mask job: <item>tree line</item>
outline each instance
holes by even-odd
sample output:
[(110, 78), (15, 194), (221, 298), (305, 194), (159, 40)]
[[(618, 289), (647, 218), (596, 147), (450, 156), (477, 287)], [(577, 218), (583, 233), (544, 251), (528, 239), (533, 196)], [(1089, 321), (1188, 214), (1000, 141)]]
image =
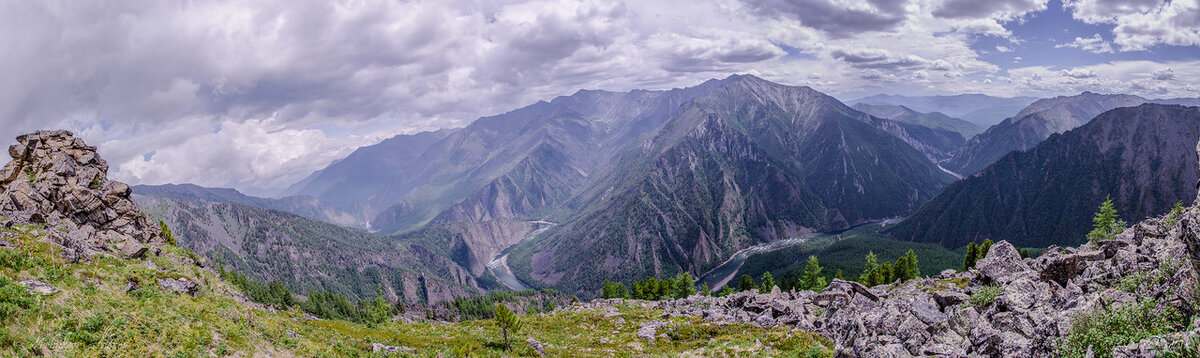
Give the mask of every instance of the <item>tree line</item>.
[(222, 265), (217, 269), (220, 277), (241, 289), (251, 301), (281, 309), (288, 309), (295, 306), (310, 314), (323, 319), (339, 319), (371, 325), (379, 324), (387, 321), (401, 310), (399, 305), (394, 305), (384, 297), (381, 286), (377, 287), (377, 296), (353, 301), (346, 296), (327, 291), (311, 291), (306, 301), (299, 301), (292, 292), (278, 280), (263, 284), (250, 279), (236, 270), (228, 270)]

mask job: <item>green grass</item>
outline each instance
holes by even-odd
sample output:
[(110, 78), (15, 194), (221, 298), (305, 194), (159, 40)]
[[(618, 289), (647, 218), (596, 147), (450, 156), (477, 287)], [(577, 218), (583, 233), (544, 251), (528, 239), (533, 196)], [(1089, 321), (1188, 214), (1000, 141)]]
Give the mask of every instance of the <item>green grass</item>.
[(979, 308), (983, 308), (991, 305), (995, 300), (999, 296), (1004, 293), (1004, 288), (1000, 286), (987, 286), (980, 288), (980, 290), (969, 297), (968, 302)]
[[(274, 313), (244, 306), (224, 293), (239, 290), (210, 271), (184, 262), (188, 252), (171, 246), (164, 249), (165, 254), (132, 261), (93, 255), (91, 264), (72, 264), (60, 259), (57, 246), (37, 241), (47, 230), (29, 226), (10, 231), (17, 235), (8, 239), (21, 247), (0, 250), (0, 357), (52, 356), (89, 357), (122, 356), (177, 357), (220, 356), (250, 356), (261, 353), (284, 356), (329, 357), (369, 357), (372, 343), (418, 348), (420, 357), (495, 356), (536, 356), (524, 342), (529, 337), (544, 343), (547, 356), (610, 357), (738, 356), (832, 356), (832, 343), (822, 337), (789, 328), (765, 328), (749, 325), (716, 326), (704, 323), (694, 316), (663, 319), (661, 310), (633, 305), (618, 306), (621, 316), (606, 318), (596, 311), (568, 311), (522, 316), (526, 328), (517, 334), (513, 352), (504, 352), (496, 326), (490, 319), (455, 323), (413, 323), (385, 322), (373, 327), (340, 320), (307, 320), (297, 306)], [(186, 278), (203, 284), (199, 298), (168, 292), (156, 288), (158, 277)], [(660, 332), (672, 338), (651, 343), (635, 335), (641, 323), (657, 319), (666, 321)], [(63, 291), (47, 296), (29, 294), (14, 282), (30, 279), (44, 281)], [(144, 286), (126, 294), (125, 286), (131, 280)]]
[(1138, 302), (1111, 308), (1100, 307), (1093, 311), (1076, 316), (1073, 321), (1071, 332), (1058, 347), (1058, 357), (1084, 357), (1090, 346), (1096, 357), (1111, 357), (1114, 348), (1137, 342), (1149, 337), (1176, 332), (1187, 325), (1183, 315), (1171, 306), (1159, 306), (1155, 299), (1144, 299)]
[(803, 269), (809, 256), (814, 254), (820, 261), (825, 275), (831, 277), (838, 269), (842, 270), (845, 278), (854, 280), (861, 274), (867, 253), (873, 252), (878, 256), (879, 262), (893, 262), (912, 248), (918, 257), (920, 271), (923, 276), (935, 275), (946, 269), (956, 269), (961, 267), (963, 255), (931, 243), (919, 243), (895, 240), (880, 232), (881, 227), (878, 223), (848, 230), (817, 235), (806, 243), (752, 256), (746, 260), (737, 275), (747, 274), (753, 277), (760, 277), (763, 272), (769, 271), (776, 277), (782, 277), (790, 271)]

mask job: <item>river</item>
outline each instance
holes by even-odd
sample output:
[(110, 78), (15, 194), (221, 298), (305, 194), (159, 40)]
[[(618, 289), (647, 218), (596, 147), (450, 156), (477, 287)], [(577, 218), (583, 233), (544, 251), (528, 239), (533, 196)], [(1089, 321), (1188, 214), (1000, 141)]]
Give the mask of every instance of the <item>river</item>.
[(846, 229), (823, 233), (817, 233), (756, 245), (738, 251), (723, 263), (701, 276), (698, 282), (707, 283), (709, 287), (715, 290), (725, 286), (731, 281), (741, 268), (745, 261), (752, 256), (761, 253), (769, 252), (805, 243), (815, 237), (822, 235), (835, 235), (857, 227), (876, 224), (886, 226), (899, 222), (902, 218), (893, 218), (857, 225)]
[(530, 233), (516, 243), (506, 248), (492, 260), (486, 264), (487, 269), (504, 285), (510, 289), (516, 291), (530, 289), (530, 287), (519, 280), (512, 272), (507, 263), (507, 256), (512, 248), (521, 243), (532, 238), (557, 224), (552, 222), (544, 221), (531, 221), (530, 223), (543, 226)]

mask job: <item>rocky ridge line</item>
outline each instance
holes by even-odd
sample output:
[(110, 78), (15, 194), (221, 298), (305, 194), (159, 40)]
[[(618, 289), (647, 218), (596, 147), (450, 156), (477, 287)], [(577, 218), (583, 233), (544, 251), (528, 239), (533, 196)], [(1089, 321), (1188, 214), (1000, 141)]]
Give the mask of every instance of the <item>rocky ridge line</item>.
[(13, 159), (0, 170), (0, 218), (18, 224), (45, 224), (49, 232), (48, 240), (63, 247), (63, 257), (69, 261), (76, 262), (97, 254), (118, 254), (129, 257), (140, 257), (148, 251), (147, 244), (163, 244), (165, 240), (159, 228), (130, 200), (131, 190), (127, 184), (107, 179), (108, 164), (96, 153), (96, 147), (88, 145), (68, 131), (40, 131), (16, 137), (18, 143), (9, 147), (9, 154)]

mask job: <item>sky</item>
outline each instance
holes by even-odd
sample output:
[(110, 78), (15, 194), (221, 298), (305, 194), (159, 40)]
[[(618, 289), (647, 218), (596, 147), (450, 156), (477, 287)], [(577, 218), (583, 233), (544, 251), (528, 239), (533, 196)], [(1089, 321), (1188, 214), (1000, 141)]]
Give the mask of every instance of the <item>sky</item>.
[(753, 74), (779, 83), (810, 86), (846, 101), (875, 94), (948, 95), (964, 93), (1045, 97), (1083, 92), (1128, 93), (1153, 98), (1200, 97), (1200, 0), (680, 0), (595, 1), (587, 0), (483, 1), (465, 0), (403, 1), (214, 0), (202, 1), (46, 1), (0, 0), (0, 137), (10, 138), (36, 129), (67, 128), (96, 146), (111, 166), (110, 177), (134, 184), (192, 183), (212, 187), (232, 187), (257, 196), (273, 194), (360, 147), (399, 134), (466, 125), (475, 119), (586, 89), (624, 90), (681, 88), (737, 73)]

